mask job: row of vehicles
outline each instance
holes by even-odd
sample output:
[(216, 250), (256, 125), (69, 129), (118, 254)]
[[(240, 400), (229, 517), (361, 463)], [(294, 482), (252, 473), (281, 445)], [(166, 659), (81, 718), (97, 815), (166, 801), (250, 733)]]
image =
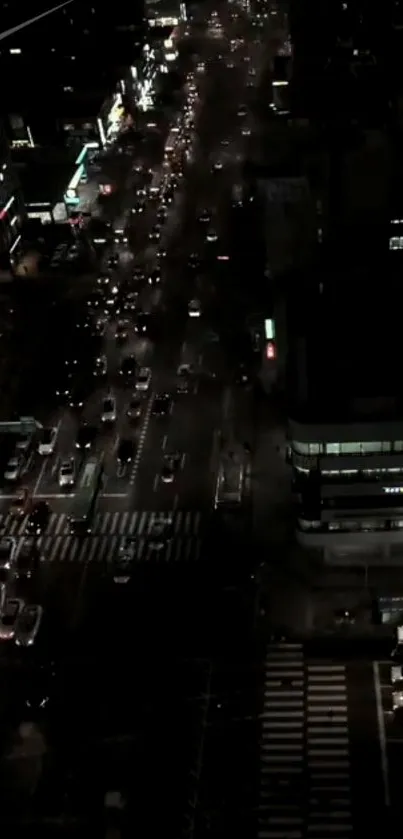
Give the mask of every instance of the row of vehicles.
[[(26, 585), (37, 570), (39, 561), (39, 556), (35, 548), (35, 539), (29, 536), (20, 545), (13, 537), (1, 537), (0, 542), (0, 641), (14, 641), (17, 646), (28, 647), (33, 644), (39, 631), (43, 614), (43, 609), (41, 605), (27, 602), (24, 597), (9, 595), (11, 587), (22, 588), (26, 589)], [(33, 520), (30, 516), (27, 526), (32, 525)]]

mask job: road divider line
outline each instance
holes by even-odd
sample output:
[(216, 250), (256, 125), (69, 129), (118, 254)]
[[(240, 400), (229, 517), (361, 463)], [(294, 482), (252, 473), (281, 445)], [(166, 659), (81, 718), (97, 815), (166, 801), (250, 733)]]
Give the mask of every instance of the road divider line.
[(391, 804), (390, 800), (389, 777), (389, 771), (386, 740), (385, 725), (380, 681), (379, 666), (378, 661), (373, 661), (373, 673), (375, 692), (377, 718), (378, 722), (378, 729), (380, 749), (380, 754), (382, 775), (384, 791), (384, 802), (386, 807), (389, 808)]
[(146, 411), (142, 425), (138, 441), (138, 445), (129, 484), (133, 486), (135, 482), (144, 447), (151, 415), (152, 407), (154, 399), (154, 394), (152, 394), (149, 399)]

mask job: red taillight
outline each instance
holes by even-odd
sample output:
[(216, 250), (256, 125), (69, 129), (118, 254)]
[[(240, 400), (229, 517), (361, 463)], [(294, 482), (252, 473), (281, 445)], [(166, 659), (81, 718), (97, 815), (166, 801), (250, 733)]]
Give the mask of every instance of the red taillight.
[(272, 342), (268, 342), (267, 344), (266, 351), (266, 355), (268, 360), (275, 360), (276, 358), (276, 348), (274, 343)]

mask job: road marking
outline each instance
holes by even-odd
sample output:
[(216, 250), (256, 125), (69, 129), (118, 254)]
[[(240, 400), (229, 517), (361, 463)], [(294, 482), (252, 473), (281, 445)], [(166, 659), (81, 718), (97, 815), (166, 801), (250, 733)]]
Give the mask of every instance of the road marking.
[(386, 742), (385, 725), (384, 719), (381, 689), (379, 669), (379, 665), (376, 660), (373, 664), (373, 671), (375, 691), (376, 705), (379, 737), (381, 757), (381, 764), (384, 792), (385, 807), (390, 807), (389, 773)]
[(158, 491), (159, 481), (159, 476), (160, 475), (156, 474), (154, 479), (153, 486), (153, 491), (156, 492)]
[(135, 482), (138, 470), (144, 447), (153, 404), (154, 397), (153, 393), (149, 399), (147, 409), (144, 418), (139, 437), (138, 446), (129, 482), (130, 486), (133, 486)]
[(124, 493), (101, 493), (100, 497), (103, 498), (111, 499), (116, 498), (126, 498), (128, 493), (128, 492)]

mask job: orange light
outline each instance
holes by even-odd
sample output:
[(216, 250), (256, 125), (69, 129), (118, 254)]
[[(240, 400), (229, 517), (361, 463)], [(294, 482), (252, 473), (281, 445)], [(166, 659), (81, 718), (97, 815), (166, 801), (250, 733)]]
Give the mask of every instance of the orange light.
[(274, 343), (272, 342), (268, 342), (267, 344), (266, 351), (266, 355), (268, 360), (275, 360), (276, 356), (276, 348)]

